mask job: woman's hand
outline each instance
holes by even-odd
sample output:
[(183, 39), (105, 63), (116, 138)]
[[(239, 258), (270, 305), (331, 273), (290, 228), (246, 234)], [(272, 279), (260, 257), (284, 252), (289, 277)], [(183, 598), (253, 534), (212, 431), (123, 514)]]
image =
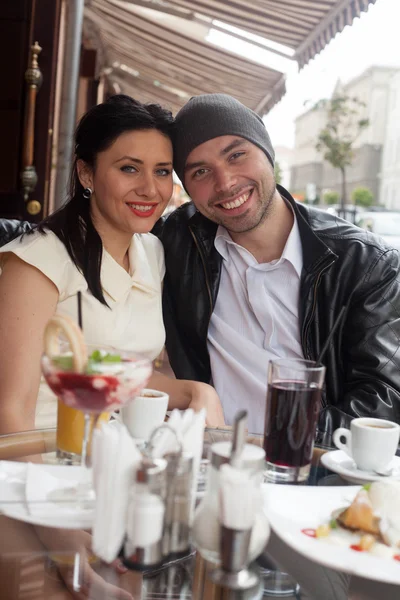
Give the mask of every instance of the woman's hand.
[(206, 425), (212, 427), (225, 427), (224, 415), (221, 403), (218, 395), (213, 387), (207, 384), (198, 382), (191, 382), (192, 386), (191, 395), (191, 399), (188, 407), (191, 408), (197, 412), (204, 408), (206, 409)]
[(223, 412), (220, 400), (214, 388), (205, 383), (189, 380), (177, 380), (155, 371), (152, 375), (148, 387), (162, 391), (169, 394), (169, 400), (168, 409), (171, 410), (175, 409), (184, 410), (191, 408), (197, 412), (204, 408), (207, 410), (206, 421), (207, 425), (213, 427), (224, 427), (225, 425)]
[[(81, 530), (64, 530), (36, 526), (35, 530), (40, 540), (47, 550), (67, 588), (75, 600), (87, 600), (91, 598), (113, 600), (133, 600), (132, 594), (108, 582), (98, 573), (93, 568), (98, 561), (91, 551), (92, 536), (88, 532)], [(126, 569), (118, 558), (111, 564), (119, 574), (126, 573)], [(75, 558), (79, 554), (79, 567), (76, 563)]]

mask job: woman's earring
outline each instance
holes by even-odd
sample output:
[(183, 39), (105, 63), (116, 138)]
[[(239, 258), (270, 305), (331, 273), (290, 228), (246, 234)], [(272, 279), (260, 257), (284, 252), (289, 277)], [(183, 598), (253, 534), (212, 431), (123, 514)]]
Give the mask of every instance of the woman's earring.
[(92, 195), (93, 192), (91, 188), (88, 187), (84, 189), (83, 193), (83, 197), (86, 199), (90, 199)]

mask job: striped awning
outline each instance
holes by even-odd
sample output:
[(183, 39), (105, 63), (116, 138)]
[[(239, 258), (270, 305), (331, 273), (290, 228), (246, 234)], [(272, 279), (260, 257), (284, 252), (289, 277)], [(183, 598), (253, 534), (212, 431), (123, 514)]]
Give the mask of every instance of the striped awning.
[(119, 84), (122, 90), (142, 101), (158, 101), (176, 112), (191, 96), (203, 93), (222, 92), (232, 95), (260, 114), (265, 114), (279, 101), (285, 92), (285, 79), (282, 73), (219, 48), (207, 42), (201, 37), (185, 33), (185, 28), (173, 28), (168, 20), (155, 19), (148, 16), (149, 11), (137, 9), (133, 4), (119, 0), (90, 0), (85, 9), (85, 20), (90, 26), (91, 31), (95, 30), (102, 49), (102, 66), (108, 68), (112, 82)]
[(183, 17), (189, 19), (200, 19), (204, 18), (218, 20), (257, 35), (292, 48), (295, 52), (295, 57), (301, 67), (322, 50), (337, 33), (342, 31), (346, 25), (351, 25), (355, 17), (359, 17), (362, 12), (368, 10), (369, 4), (374, 4), (376, 0), (126, 0), (138, 3), (142, 6), (158, 6), (159, 10), (174, 10)]

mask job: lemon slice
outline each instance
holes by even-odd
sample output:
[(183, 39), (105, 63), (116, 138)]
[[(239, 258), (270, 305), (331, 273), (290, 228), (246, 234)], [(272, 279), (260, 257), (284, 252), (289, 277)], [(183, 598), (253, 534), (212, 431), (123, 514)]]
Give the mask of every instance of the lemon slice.
[(80, 373), (85, 372), (88, 360), (86, 345), (82, 331), (75, 321), (67, 315), (55, 315), (47, 324), (44, 334), (44, 348), (45, 352), (50, 358), (61, 354), (60, 343), (60, 333), (64, 335), (70, 347), (72, 354), (72, 362), (74, 371)]

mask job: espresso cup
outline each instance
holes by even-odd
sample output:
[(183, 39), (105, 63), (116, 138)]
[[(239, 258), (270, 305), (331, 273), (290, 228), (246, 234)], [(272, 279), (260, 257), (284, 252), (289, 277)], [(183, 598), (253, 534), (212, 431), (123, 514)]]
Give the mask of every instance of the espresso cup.
[(351, 421), (350, 429), (342, 428), (337, 429), (333, 434), (333, 441), (336, 447), (348, 454), (354, 461), (359, 469), (365, 471), (373, 471), (378, 472), (386, 469), (395, 455), (399, 443), (400, 433), (400, 426), (393, 422), (386, 420), (374, 418), (356, 418)]
[(121, 408), (120, 413), (120, 417), (133, 438), (147, 441), (155, 428), (161, 425), (165, 419), (168, 406), (169, 396), (165, 393), (157, 390), (149, 389), (144, 389), (139, 396), (135, 397), (131, 402)]

